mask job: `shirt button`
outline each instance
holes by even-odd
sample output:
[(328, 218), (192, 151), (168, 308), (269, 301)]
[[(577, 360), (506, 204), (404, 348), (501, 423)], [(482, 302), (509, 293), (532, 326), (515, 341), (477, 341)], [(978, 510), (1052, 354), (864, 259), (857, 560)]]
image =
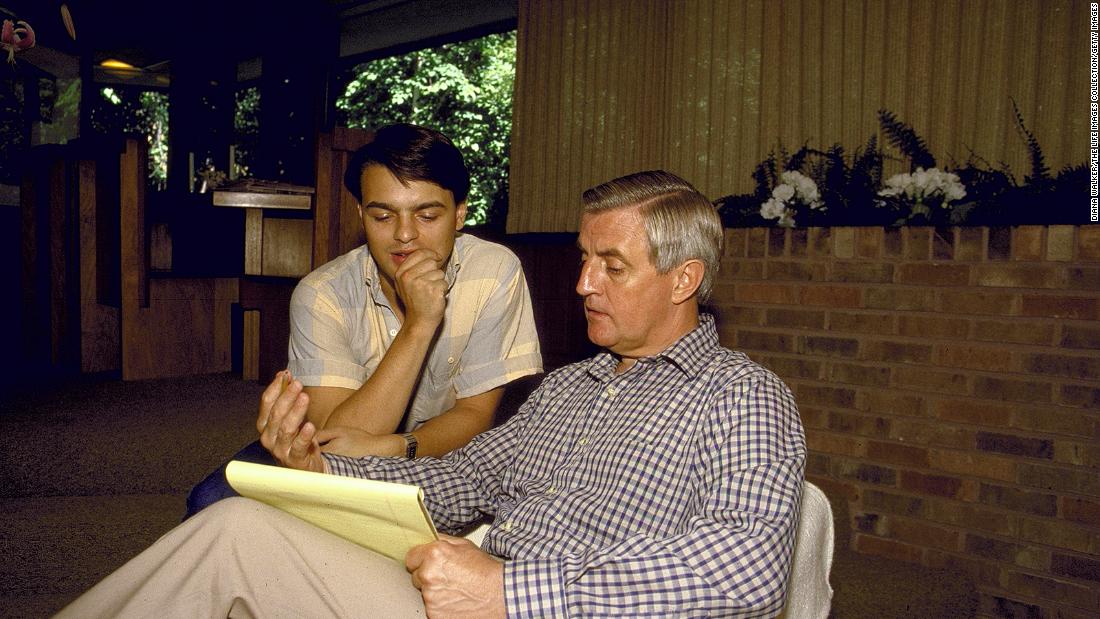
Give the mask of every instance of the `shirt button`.
[(580, 446), (584, 446), (587, 445), (588, 441), (588, 439), (587, 438), (583, 438), (579, 440), (578, 443)]
[(555, 495), (558, 493), (558, 489), (555, 487), (551, 487), (548, 491), (549, 496), (550, 495)]
[(448, 357), (447, 361), (449, 365), (450, 364), (454, 364), (455, 360), (454, 357)]
[(503, 524), (503, 528), (506, 532), (510, 532), (512, 530), (513, 526), (512, 521), (508, 521)]
[(606, 390), (606, 394), (610, 397), (614, 398), (617, 394), (618, 392), (616, 388), (612, 387), (608, 387)]
[(389, 331), (389, 335), (394, 336), (398, 333), (398, 330), (396, 329), (390, 329)]

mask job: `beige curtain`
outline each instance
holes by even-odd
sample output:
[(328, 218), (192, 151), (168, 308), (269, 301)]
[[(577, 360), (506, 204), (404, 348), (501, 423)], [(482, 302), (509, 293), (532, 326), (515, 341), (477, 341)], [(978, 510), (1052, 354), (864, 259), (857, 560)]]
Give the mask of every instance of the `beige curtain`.
[(805, 143), (822, 149), (839, 142), (850, 153), (880, 131), (876, 111), (885, 107), (916, 128), (943, 166), (962, 163), (974, 152), (992, 165), (1007, 163), (1019, 180), (1031, 170), (1026, 146), (1015, 125), (1013, 98), (1053, 169), (1087, 161), (1089, 93), (1089, 2), (1079, 0), (520, 0), (508, 232), (577, 230), (580, 194), (586, 187), (632, 171), (660, 167), (681, 174), (711, 198), (752, 190), (752, 168), (779, 145), (793, 151)]

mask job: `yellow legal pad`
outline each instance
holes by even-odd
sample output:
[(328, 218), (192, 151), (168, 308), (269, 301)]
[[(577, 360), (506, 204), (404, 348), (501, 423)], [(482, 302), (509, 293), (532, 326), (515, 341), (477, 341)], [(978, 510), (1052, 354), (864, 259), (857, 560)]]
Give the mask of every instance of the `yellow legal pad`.
[(232, 487), (242, 495), (283, 510), (319, 527), (402, 563), (409, 548), (438, 539), (438, 535), (430, 516), (423, 506), (423, 491), (417, 486), (309, 472), (232, 460), (226, 468), (226, 477)]

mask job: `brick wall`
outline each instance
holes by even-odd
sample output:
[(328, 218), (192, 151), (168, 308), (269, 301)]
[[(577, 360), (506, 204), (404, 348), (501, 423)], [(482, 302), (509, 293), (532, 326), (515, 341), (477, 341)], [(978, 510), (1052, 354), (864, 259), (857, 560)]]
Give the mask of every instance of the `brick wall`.
[(727, 229), (728, 246), (713, 300), (724, 344), (744, 351), (782, 376), (795, 392), (806, 427), (810, 455), (806, 474), (832, 497), (849, 502), (850, 542), (858, 551), (931, 566), (961, 568), (979, 584), (982, 615), (1095, 617), (1100, 605), (1100, 343), (1100, 226), (1026, 226), (1011, 228), (915, 228)]

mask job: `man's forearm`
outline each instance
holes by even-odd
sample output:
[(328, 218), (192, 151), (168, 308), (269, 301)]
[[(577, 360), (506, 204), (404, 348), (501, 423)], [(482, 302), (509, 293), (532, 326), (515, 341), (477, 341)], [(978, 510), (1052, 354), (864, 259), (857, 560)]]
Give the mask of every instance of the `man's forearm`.
[(311, 420), (320, 427), (344, 426), (358, 428), (374, 434), (389, 434), (395, 431), (409, 404), (436, 329), (406, 324), (399, 332), (374, 372), (361, 387), (329, 411), (318, 410), (315, 415), (321, 419), (315, 419), (311, 409)]

